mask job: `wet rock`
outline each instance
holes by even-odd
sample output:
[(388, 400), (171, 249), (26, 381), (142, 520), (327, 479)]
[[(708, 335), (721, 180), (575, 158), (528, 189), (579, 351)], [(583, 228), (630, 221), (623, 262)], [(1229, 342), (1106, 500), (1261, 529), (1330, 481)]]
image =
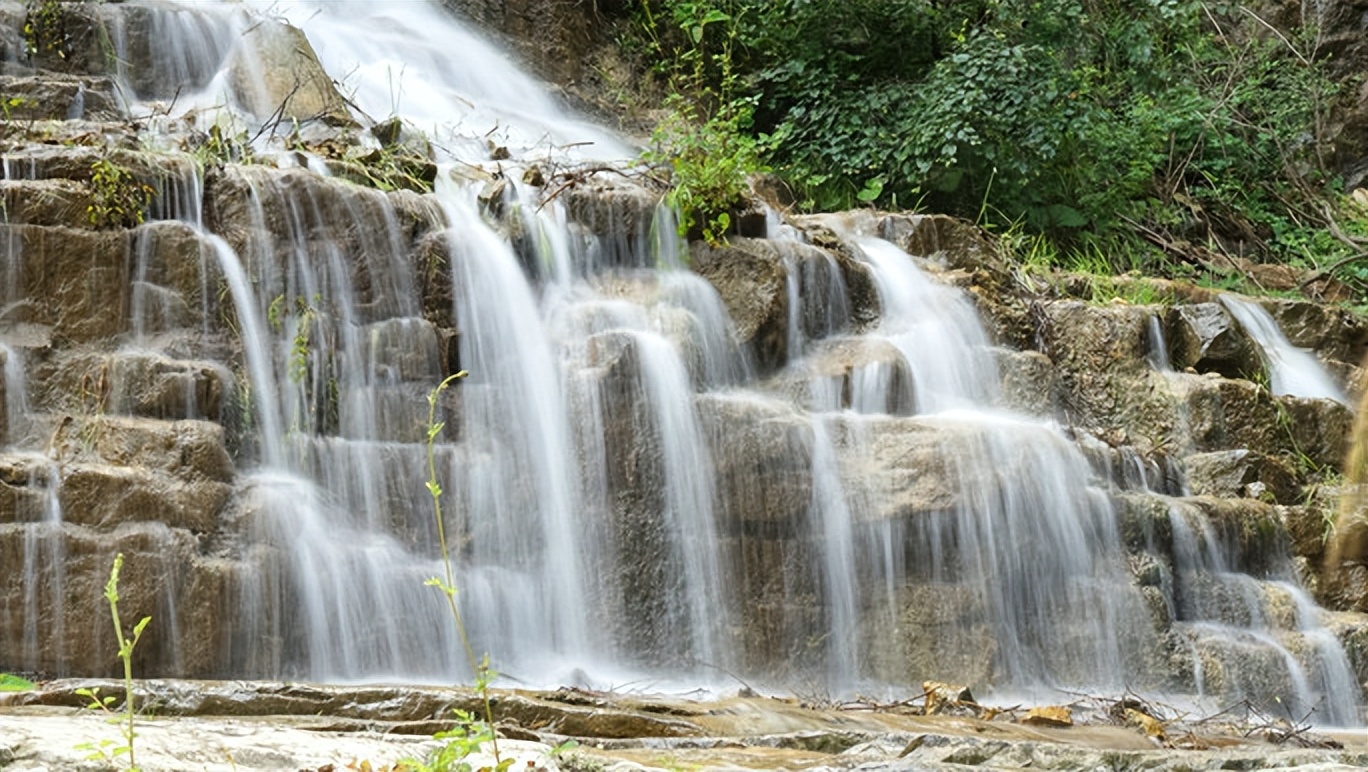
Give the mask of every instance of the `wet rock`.
[(1248, 498), (1219, 498), (1199, 496), (1177, 500), (1184, 509), (1207, 522), (1222, 545), (1229, 545), (1231, 569), (1256, 575), (1268, 575), (1288, 552), (1289, 544), (1282, 510), (1274, 505)]
[(697, 399), (700, 422), (715, 472), (720, 537), (735, 568), (740, 585), (737, 593), (746, 609), (740, 635), (749, 665), (756, 672), (797, 674), (814, 656), (794, 633), (818, 623), (816, 561), (820, 560), (807, 514), (813, 502), (812, 427), (810, 420), (783, 402), (743, 396), (711, 394)]
[(304, 122), (317, 119), (336, 125), (350, 125), (354, 123), (346, 106), (327, 72), (323, 68), (303, 31), (290, 25), (270, 19), (263, 19), (249, 28), (238, 43), (228, 76), (234, 97), (241, 107), (262, 120), (272, 119)]
[(51, 445), (54, 456), (61, 463), (96, 463), (161, 472), (187, 482), (209, 481), (232, 482), (235, 474), (234, 466), (224, 447), (223, 426), (203, 420), (161, 421), (141, 418), (105, 415), (77, 418), (69, 416), (63, 418), (52, 433)]
[(45, 378), (38, 395), (46, 406), (61, 409), (101, 409), (111, 413), (162, 419), (201, 419), (216, 421), (223, 419), (225, 405), (234, 398), (236, 382), (231, 372), (218, 362), (174, 360), (152, 352), (122, 352), (108, 355), (78, 355), (64, 359), (56, 372)]
[(1340, 306), (1283, 298), (1261, 299), (1261, 304), (1273, 317), (1293, 345), (1313, 350), (1324, 360), (1352, 365), (1359, 364), (1368, 348), (1368, 320)]
[(966, 221), (943, 215), (923, 215), (889, 214), (879, 218), (875, 229), (879, 236), (893, 242), (910, 255), (941, 258), (952, 268), (971, 272), (981, 270), (1000, 280), (1006, 279), (1008, 272), (995, 247), (983, 230)]
[[(31, 299), (7, 310), (9, 320), (51, 326), (54, 337), (73, 342), (85, 342), (109, 337), (125, 329), (129, 302), (128, 236), (126, 232), (80, 230), (64, 227), (21, 225), (0, 225), (0, 254), (19, 266), (20, 286), (13, 289), (16, 296)], [(32, 301), (42, 297), (42, 304)]]
[(106, 77), (84, 77), (51, 75), (35, 76), (0, 75), (0, 90), (10, 102), (5, 114), (9, 121), (77, 120), (96, 121), (115, 121), (126, 117), (121, 103), (116, 95), (113, 81)]
[(763, 531), (772, 537), (781, 536), (795, 537), (812, 500), (811, 463), (812, 428), (810, 420), (783, 403), (755, 398), (709, 395), (697, 400), (701, 425), (712, 455), (719, 495), (726, 517), (727, 530), (734, 535)]
[[(129, 625), (146, 615), (153, 618), (134, 654), (134, 671), (189, 676), (209, 674), (217, 665), (222, 626), (228, 618), (217, 594), (203, 592), (211, 586), (212, 566), (197, 559), (198, 542), (191, 533), (154, 522), (126, 523), (112, 530), (96, 530), (72, 523), (51, 523), (40, 526), (0, 524), (0, 562), (16, 568), (0, 574), (0, 610), (8, 622), (0, 628), (0, 670), (38, 671), (57, 674), (92, 673), (112, 676), (121, 671), (103, 592), (115, 553), (126, 555), (120, 579), (120, 613)], [(33, 604), (22, 603), (29, 585), (42, 588)]]
[[(274, 169), (262, 166), (231, 167), (212, 172), (205, 179), (204, 219), (208, 228), (225, 239), (251, 270), (257, 261), (268, 260), (273, 267), (288, 265), (301, 251), (317, 262), (324, 278), (347, 283), (355, 294), (354, 309), (361, 322), (372, 322), (407, 314), (419, 289), (409, 284), (410, 238), (422, 238), (431, 227), (411, 218), (424, 218), (431, 210), (409, 197), (389, 196), (380, 191), (320, 176), (302, 169)], [(287, 299), (284, 272), (276, 269), (274, 284), (255, 287), (258, 296), (283, 298), (288, 303), (313, 302), (299, 295)], [(433, 251), (422, 256), (436, 259), (445, 252)], [(263, 240), (262, 227), (271, 235)], [(343, 275), (334, 277), (328, 274), (335, 270)], [(401, 210), (395, 202), (407, 203)]]
[(775, 377), (784, 390), (803, 403), (813, 404), (818, 411), (850, 409), (855, 406), (861, 412), (910, 415), (915, 409), (912, 379), (904, 355), (887, 340), (867, 338), (841, 338), (826, 342), (806, 357), (799, 367), (790, 367)]
[(745, 239), (735, 239), (725, 245), (711, 247), (702, 241), (691, 244), (691, 265), (694, 271), (709, 281), (717, 290), (735, 324), (739, 341), (754, 351), (757, 364), (770, 371), (779, 369), (788, 359), (788, 303), (784, 255), (773, 242)]
[(997, 349), (996, 353), (999, 372), (1002, 380), (1002, 398), (1004, 406), (1012, 410), (1043, 417), (1056, 416), (1062, 409), (1062, 395), (1059, 375), (1048, 357), (1038, 352)]
[(381, 381), (420, 381), (426, 383), (439, 382), (441, 369), (438, 330), (432, 323), (422, 319), (394, 318), (373, 324), (363, 330), (365, 354), (369, 367)]
[(1174, 417), (1163, 376), (1147, 366), (1148, 328), (1153, 311), (1143, 306), (1115, 305), (1097, 306), (1074, 301), (1054, 301), (1038, 304), (1042, 350), (1057, 367), (1065, 413), (1070, 422), (1083, 426), (1112, 446), (1132, 445), (1143, 454), (1173, 443)]
[[(19, 34), (0, 38), (0, 60), (25, 63), (36, 69), (56, 73), (91, 75), (107, 74), (108, 40), (99, 4), (90, 3), (63, 2), (43, 4), (12, 4), (0, 18), (0, 23)], [(28, 33), (23, 32), (26, 25), (30, 28)]]
[(0, 194), (3, 198), (3, 205), (0, 209), (4, 214), (4, 222), (15, 225), (65, 226), (78, 229), (89, 224), (87, 208), (91, 206), (91, 197), (87, 187), (70, 180), (0, 180)]
[(1204, 452), (1243, 447), (1270, 456), (1287, 456), (1299, 467), (1304, 464), (1336, 468), (1343, 458), (1351, 417), (1346, 406), (1331, 400), (1272, 395), (1267, 389), (1250, 381), (1224, 379), (1215, 375), (1197, 376), (1174, 373), (1150, 382), (1159, 398), (1157, 405), (1150, 405), (1140, 419), (1144, 424), (1157, 425), (1166, 422), (1176, 444)]
[(956, 474), (963, 470), (953, 460), (975, 452), (974, 442), (980, 430), (976, 427), (914, 418), (897, 418), (844, 416), (832, 425), (832, 439), (841, 469), (841, 479), (848, 492), (861, 504), (853, 514), (857, 517), (876, 521), (901, 520), (921, 514), (950, 511), (959, 505), (962, 480)]
[(1218, 302), (1179, 305), (1170, 309), (1166, 322), (1170, 359), (1174, 369), (1192, 368), (1200, 373), (1215, 372), (1230, 378), (1243, 378), (1254, 379), (1263, 369), (1258, 349), (1242, 328)]
[(1294, 473), (1285, 462), (1247, 449), (1238, 449), (1189, 455), (1183, 461), (1189, 486), (1195, 495), (1231, 498), (1252, 498), (1284, 504), (1293, 504), (1300, 500), (1300, 488), (1296, 483)]
[(131, 323), (145, 335), (180, 329), (201, 329), (217, 325), (228, 313), (232, 319), (232, 298), (205, 290), (216, 286), (222, 279), (222, 272), (214, 256), (213, 245), (192, 227), (182, 222), (160, 221), (147, 223), (132, 232), (133, 275), (134, 279), (130, 300)]
[[(595, 237), (598, 261), (607, 266), (642, 267), (653, 266), (657, 257), (656, 243), (674, 245), (673, 216), (660, 218), (660, 193), (629, 182), (595, 177), (569, 186), (557, 198), (563, 205), (569, 219), (583, 226)], [(553, 177), (549, 184), (557, 185), (557, 178)]]
[(199, 533), (207, 533), (216, 527), (218, 516), (232, 493), (231, 485), (212, 482), (186, 483), (164, 475), (126, 467), (75, 463), (64, 466), (58, 498), (65, 521), (97, 528), (110, 528), (125, 523), (144, 521), (154, 522)]

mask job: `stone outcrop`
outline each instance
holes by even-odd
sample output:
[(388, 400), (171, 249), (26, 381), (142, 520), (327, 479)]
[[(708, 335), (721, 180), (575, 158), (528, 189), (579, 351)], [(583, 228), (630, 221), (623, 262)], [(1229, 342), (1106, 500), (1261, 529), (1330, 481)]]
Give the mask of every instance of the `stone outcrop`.
[(307, 38), (300, 29), (269, 19), (250, 27), (238, 44), (228, 73), (233, 92), (241, 107), (262, 121), (273, 118), (297, 121), (321, 120), (337, 124), (350, 124), (352, 119), (330, 76), (321, 66)]

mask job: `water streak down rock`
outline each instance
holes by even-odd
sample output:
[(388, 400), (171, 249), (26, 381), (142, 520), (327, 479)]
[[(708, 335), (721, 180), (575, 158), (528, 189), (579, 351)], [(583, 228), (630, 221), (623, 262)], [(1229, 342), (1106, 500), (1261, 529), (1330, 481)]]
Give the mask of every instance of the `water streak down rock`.
[[(440, 572), (426, 481), (426, 392), (458, 367), (471, 373), (440, 400), (436, 456), (464, 614), (477, 649), (522, 683), (608, 685), (629, 680), (726, 686), (729, 672), (771, 688), (916, 692), (923, 680), (971, 681), (977, 696), (1062, 688), (1184, 693), (1188, 699), (1288, 701), (1331, 723), (1357, 723), (1368, 659), (1348, 657), (1298, 586), (1285, 521), (1311, 466), (1337, 465), (1350, 412), (1336, 401), (1276, 394), (1244, 377), (1263, 378), (1262, 359), (1225, 367), (1254, 342), (1204, 324), (1221, 306), (1107, 307), (1025, 294), (986, 237), (948, 219), (862, 214), (799, 221), (787, 234), (686, 250), (650, 189), (598, 179), (548, 201), (517, 169), (553, 150), (490, 162), (483, 134), (521, 108), (478, 91), (446, 100), (469, 80), (440, 36), (469, 34), (425, 4), (356, 3), (283, 5), (323, 66), (406, 29), (433, 78), (434, 101), (481, 130), (432, 152), (442, 164), (432, 193), (385, 192), (326, 175), (329, 163), (258, 133), (256, 164), (192, 158), (174, 145), (205, 141), (203, 108), (224, 126), (261, 124), (222, 107), (233, 86), (216, 74), (253, 21), (254, 3), (112, 4), (99, 10), (129, 50), (141, 50), (129, 31), (154, 27), (202, 58), (148, 61), (207, 90), (185, 96), (195, 111), (169, 118), (131, 100), (162, 133), (104, 124), (102, 132), (164, 149), (119, 156), (157, 187), (145, 225), (96, 229), (79, 215), (93, 195), (93, 149), (3, 139), (5, 213), (0, 225), (6, 440), (0, 462), (0, 669), (87, 676), (111, 670), (98, 595), (114, 551), (125, 551), (130, 612), (155, 617), (136, 667), (144, 674), (340, 680), (469, 678), (441, 599), (422, 580)], [(298, 113), (299, 135), (369, 152), (374, 136), (336, 120), (339, 103), (326, 93)], [(1174, 362), (1206, 374), (1151, 367), (1157, 319), (1166, 320)], [(122, 60), (111, 74), (130, 95), (165, 92)], [(355, 121), (390, 110), (363, 88)], [(531, 88), (505, 61), (484, 59), (502, 79)], [(1353, 348), (1340, 339), (1325, 354), (1343, 361)], [(177, 23), (150, 24), (146, 13), (179, 14)], [(59, 136), (83, 136), (76, 123), (51, 126)], [(548, 103), (528, 97), (537, 124)]]

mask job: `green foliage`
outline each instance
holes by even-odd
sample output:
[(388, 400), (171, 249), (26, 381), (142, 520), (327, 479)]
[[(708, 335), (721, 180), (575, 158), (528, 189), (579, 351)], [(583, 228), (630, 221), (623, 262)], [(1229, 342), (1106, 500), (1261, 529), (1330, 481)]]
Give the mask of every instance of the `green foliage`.
[(44, 54), (51, 54), (65, 60), (69, 55), (71, 42), (59, 0), (42, 0), (27, 4), (23, 32), (26, 54), (32, 59)]
[(36, 684), (24, 678), (5, 673), (0, 673), (0, 692), (6, 692), (29, 691), (36, 688)]
[(648, 2), (643, 4), (642, 28), (648, 36), (661, 72), (669, 78), (671, 94), (666, 101), (667, 116), (658, 124), (643, 161), (669, 168), (671, 186), (665, 201), (680, 213), (679, 231), (682, 236), (697, 235), (714, 244), (722, 241), (731, 225), (730, 211), (742, 205), (749, 190), (749, 176), (767, 170), (761, 160), (762, 142), (751, 133), (757, 96), (738, 97), (733, 58), (740, 26), (739, 20), (712, 2), (665, 2), (673, 26), (661, 25)]
[(684, 237), (696, 232), (713, 245), (722, 240), (731, 224), (730, 210), (742, 204), (749, 189), (749, 176), (763, 170), (759, 157), (760, 144), (744, 132), (750, 123), (752, 104), (745, 100), (736, 100), (721, 106), (711, 115), (702, 115), (696, 104), (676, 94), (666, 102), (671, 111), (652, 136), (652, 148), (643, 156), (647, 162), (668, 164), (671, 174), (671, 186), (665, 201), (680, 213), (679, 231)]
[(105, 156), (93, 162), (90, 168), (91, 203), (87, 208), (87, 216), (90, 223), (97, 228), (129, 228), (144, 222), (145, 212), (155, 191), (151, 186), (136, 178), (131, 171), (120, 166)]
[(143, 617), (133, 628), (130, 635), (126, 635), (120, 619), (118, 604), (119, 600), (118, 583), (124, 555), (120, 553), (115, 557), (107, 583), (104, 589), (104, 596), (110, 606), (111, 616), (119, 648), (117, 654), (123, 665), (124, 696), (122, 708), (118, 713), (114, 711), (115, 695), (100, 695), (98, 687), (77, 689), (76, 693), (89, 699), (88, 708), (109, 713), (110, 722), (119, 725), (123, 743), (106, 739), (97, 744), (89, 743), (78, 745), (78, 749), (91, 751), (90, 760), (104, 760), (112, 763), (120, 757), (127, 756), (128, 770), (137, 770), (134, 751), (135, 729), (134, 725), (135, 711), (131, 660), (137, 643), (152, 617)]
[(195, 135), (185, 141), (185, 149), (192, 152), (202, 167), (220, 167), (226, 164), (239, 163), (251, 163), (254, 159), (249, 139), (244, 128), (236, 132), (226, 132), (220, 125), (214, 124), (206, 133)]
[[(1159, 238), (1262, 259), (1288, 260), (1305, 265), (1349, 250), (1327, 234), (1320, 213), (1332, 181), (1325, 168), (1327, 110), (1338, 89), (1317, 54), (1314, 28), (1284, 36), (1239, 4), (1193, 0), (969, 0), (947, 3), (870, 0), (645, 0), (640, 14), (658, 70), (696, 103), (716, 108), (742, 101), (746, 118), (725, 128), (753, 136), (761, 158), (796, 190), (801, 207), (829, 210), (867, 204), (896, 207), (917, 203), (999, 228), (1016, 223), (1059, 244), (1061, 254), (1090, 238), (1129, 238), (1134, 252), (1140, 225)], [(661, 34), (660, 18), (674, 21), (674, 35)]]

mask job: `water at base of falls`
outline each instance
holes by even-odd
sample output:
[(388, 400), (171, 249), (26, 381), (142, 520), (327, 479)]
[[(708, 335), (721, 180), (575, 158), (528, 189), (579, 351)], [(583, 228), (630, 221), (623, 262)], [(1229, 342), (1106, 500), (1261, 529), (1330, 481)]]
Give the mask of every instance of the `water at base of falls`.
[[(162, 635), (213, 639), (201, 675), (339, 680), (462, 680), (472, 675), (440, 594), (423, 581), (443, 574), (429, 492), (429, 430), (462, 613), (476, 652), (487, 652), (511, 684), (730, 688), (736, 679), (841, 696), (857, 689), (916, 690), (924, 678), (1051, 696), (1063, 689), (1202, 693), (1222, 688), (1257, 701), (1285, 693), (1329, 723), (1355, 724), (1358, 707), (1343, 653), (1287, 572), (1255, 581), (1225, 559), (1173, 505), (1170, 568), (1149, 586), (1136, 582), (1112, 491), (1059, 426), (1003, 409), (995, 353), (969, 299), (923, 272), (918, 260), (890, 242), (848, 233), (848, 251), (877, 293), (878, 320), (859, 323), (836, 255), (791, 240), (771, 243), (783, 275), (785, 367), (766, 371), (743, 345), (718, 289), (684, 266), (669, 212), (608, 212), (617, 227), (593, 229), (562, 200), (543, 201), (508, 168), (491, 206), (488, 177), (442, 165), (431, 195), (386, 194), (321, 177), (318, 165), (286, 153), (277, 165), (225, 165), (209, 179), (187, 163), (153, 222), (136, 230), (129, 320), (114, 357), (168, 378), (154, 416), (136, 404), (141, 392), (113, 390), (112, 412), (226, 425), (239, 469), (217, 523), (167, 552), (212, 575), (220, 613), (211, 636), (188, 621)], [(392, 109), (420, 126), (460, 114), (433, 134), (449, 160), (486, 148), (481, 130), (492, 120), (522, 152), (593, 135), (616, 154), (613, 137), (563, 118), (532, 82), (487, 50), (477, 55), (489, 77), (471, 80), (451, 36), (468, 34), (431, 3), (284, 3), (279, 9), (307, 32), (325, 67), (356, 73), (356, 100), (375, 115)], [(21, 426), (38, 409), (26, 398), (22, 348), (3, 333), (9, 445), (43, 481), (45, 509), (25, 517), (26, 610), (0, 609), (0, 620), (40, 618), (62, 588), (63, 545), (80, 540), (47, 532), (85, 528), (59, 506), (60, 470)], [(168, 55), (155, 66), (206, 89), (186, 103), (214, 104), (227, 77), (220, 70), (257, 3), (156, 4)], [(1285, 600), (1291, 612), (1230, 614), (1228, 579)], [(11, 643), (16, 667), (43, 667), (36, 634)], [(159, 609), (156, 622), (197, 619), (184, 592)], [(437, 429), (428, 426), (428, 392), (458, 368), (469, 372), (436, 400)], [(378, 86), (383, 63), (407, 72), (399, 101)], [(1, 240), (8, 273), (24, 269), (23, 243)], [(1262, 663), (1256, 678), (1236, 684), (1239, 654)], [(126, 71), (119, 76), (152, 94), (156, 84)]]

